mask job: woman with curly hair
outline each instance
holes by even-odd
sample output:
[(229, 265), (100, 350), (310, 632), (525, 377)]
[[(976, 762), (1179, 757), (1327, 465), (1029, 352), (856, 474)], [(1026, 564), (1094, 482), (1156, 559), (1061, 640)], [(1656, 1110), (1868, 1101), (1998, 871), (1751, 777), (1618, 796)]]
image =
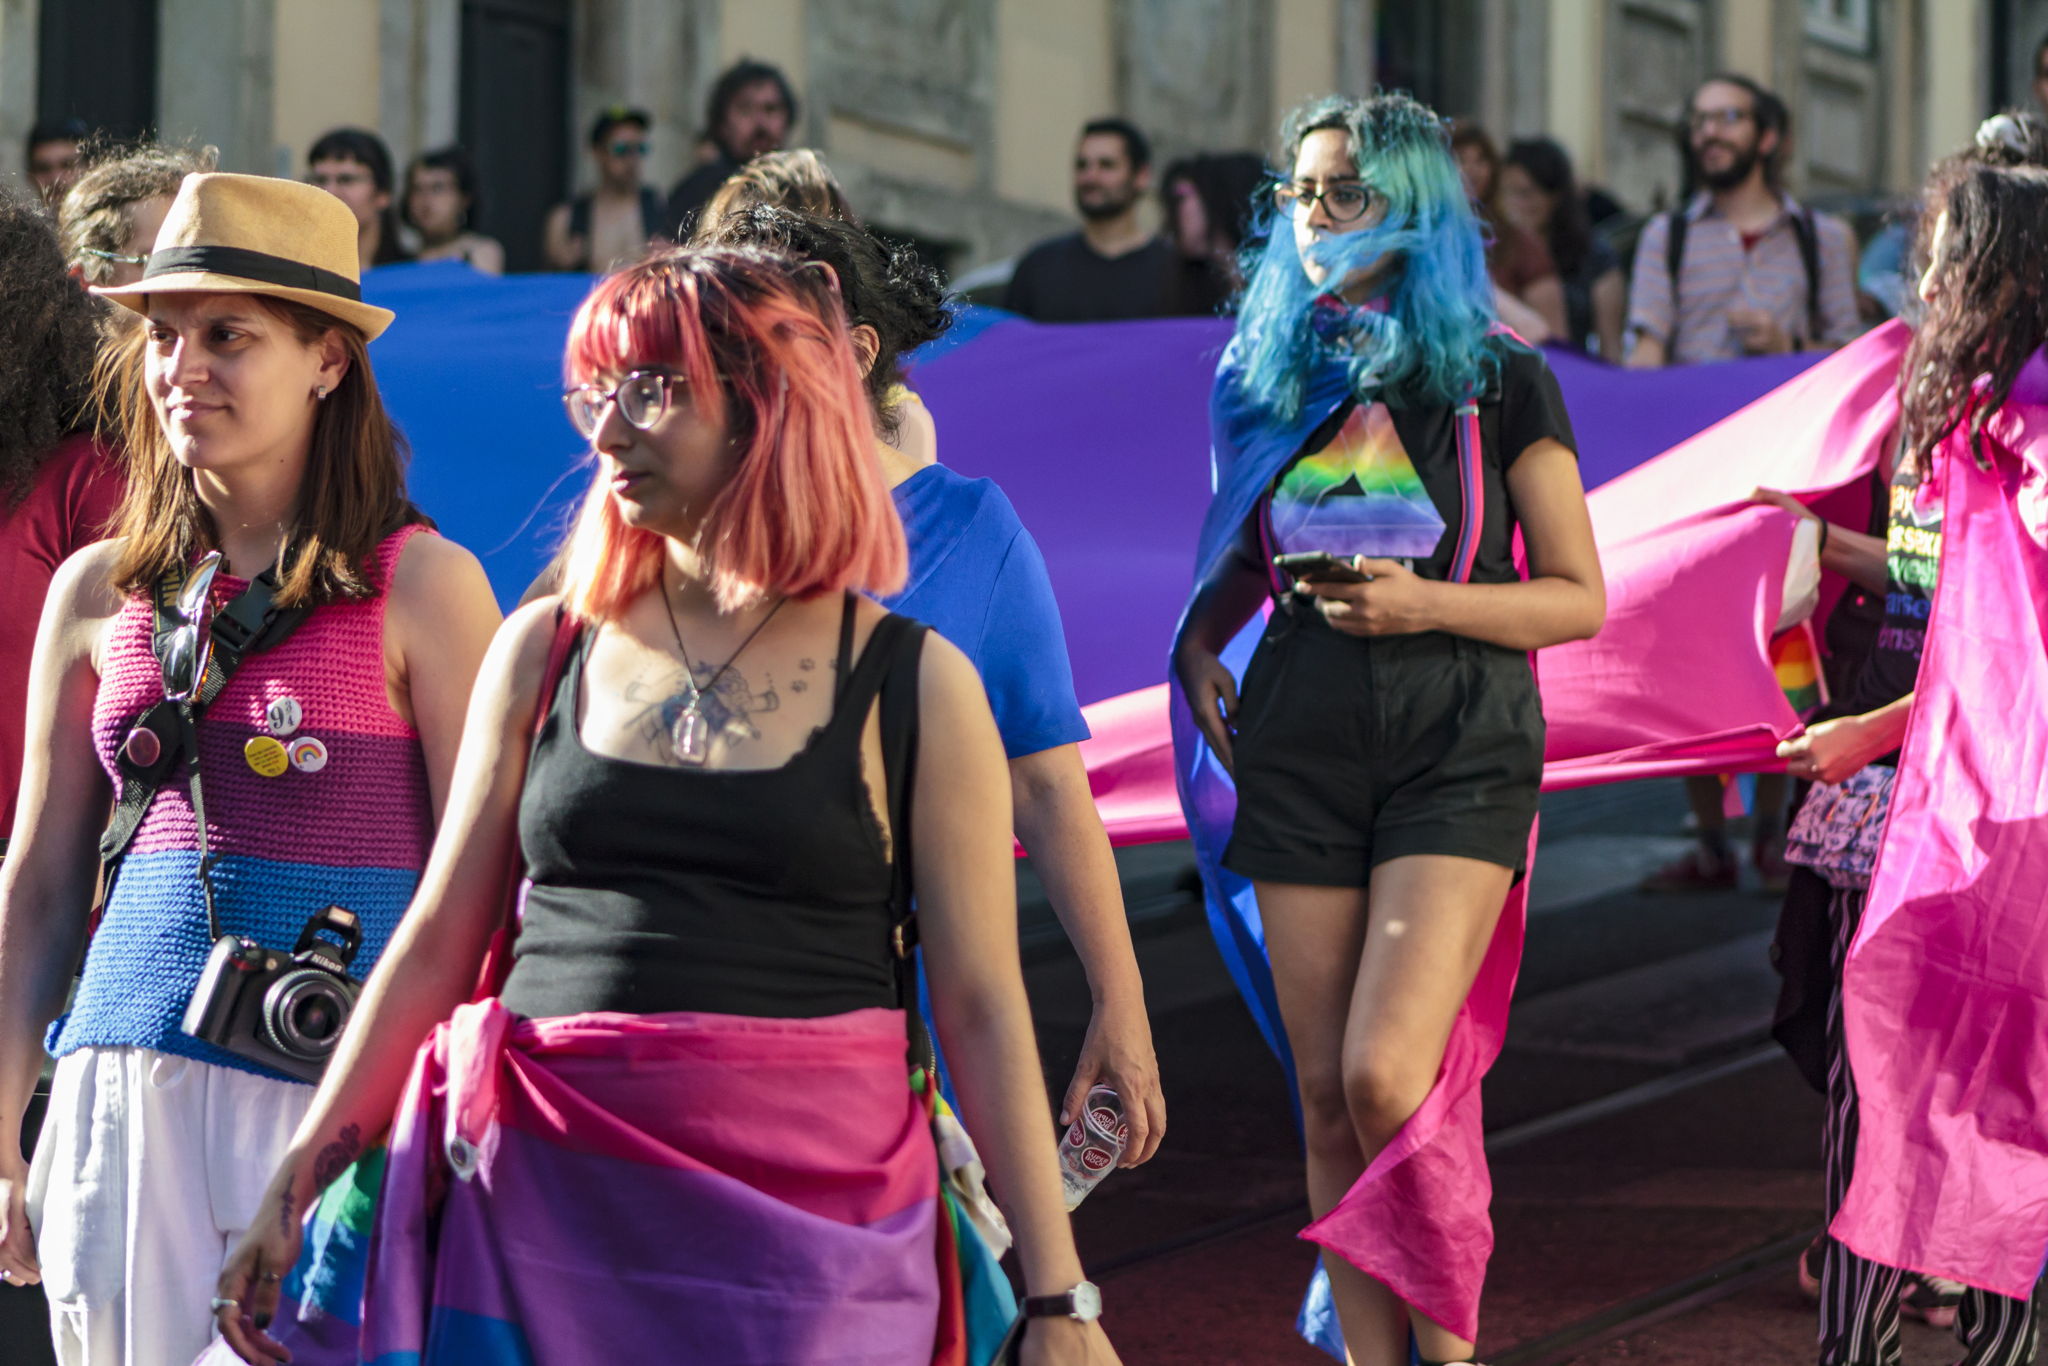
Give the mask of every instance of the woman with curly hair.
[(888, 247), (853, 223), (763, 205), (719, 218), (710, 229), (712, 241), (765, 247), (830, 268), (837, 280), (879, 435), (874, 447), (906, 532), (909, 581), (884, 605), (927, 623), (968, 654), (984, 684), (1008, 758), (1015, 829), (1082, 964), (1096, 1004), (1080, 1057), (1061, 1103), (1061, 1123), (1072, 1121), (1093, 1084), (1108, 1084), (1123, 1099), (1131, 1128), (1124, 1166), (1139, 1166), (1155, 1153), (1165, 1131), (1165, 1109), (1143, 993), (1114, 860), (1077, 746), (1090, 733), (1076, 699), (1056, 600), (1038, 547), (999, 485), (936, 465), (919, 465), (887, 443), (905, 353), (939, 336), (950, 321), (938, 275), (903, 246)]
[(693, 241), (708, 241), (722, 219), (756, 205), (769, 205), (852, 223), (859, 221), (834, 173), (819, 153), (807, 147), (766, 153), (746, 163), (723, 182), (700, 214), (692, 234)]
[[(2039, 126), (2026, 117), (2028, 136), (2010, 148), (1987, 142), (1936, 165), (1923, 198), (1919, 297), (1926, 312), (1900, 368), (1897, 450), (1883, 535), (1823, 523), (1821, 565), (1883, 600), (1882, 626), (1847, 695), (1778, 750), (1793, 777), (1812, 783), (1792, 828), (1790, 857), (1800, 866), (1786, 900), (1786, 919), (1824, 897), (1828, 944), (1824, 987), (1787, 978), (1812, 1006), (1825, 997), (1824, 1043), (1826, 1204), (1831, 1222), (1846, 1203), (1859, 1159), (1859, 1095), (1851, 1060), (1844, 978), (1865, 917), (1877, 845), (1906, 763), (1940, 764), (1936, 754), (1901, 755), (1913, 716), (1937, 593), (1950, 554), (1948, 513), (1960, 461), (2008, 459), (1988, 431), (2025, 414), (2040, 422), (2041, 386), (2021, 384), (2024, 371), (2039, 371), (2048, 337), (2048, 294), (2039, 271), (2048, 240), (2048, 171), (2028, 162), (2040, 145)], [(1836, 1237), (1825, 1237), (1801, 1261), (1802, 1280), (1812, 1281), (1821, 1305), (1821, 1366), (1897, 1363), (1901, 1307), (1931, 1321), (1954, 1324), (1972, 1366), (2015, 1366), (2033, 1359), (2034, 1314), (2031, 1301), (1935, 1277), (1945, 1268), (1915, 1265), (1915, 1274), (1868, 1259)], [(1796, 1016), (1780, 1018), (1780, 1035), (1792, 1042), (1813, 1031)], [(1759, 490), (1757, 499), (1815, 516), (1785, 494)], [(1924, 1006), (1915, 1008), (1914, 1026), (1941, 1033), (1942, 1022)]]
[(8, 359), (0, 368), (0, 599), (9, 609), (0, 615), (0, 698), (11, 699), (0, 711), (0, 830), (11, 830), (23, 757), (24, 710), (17, 701), (25, 694), (40, 610), (56, 570), (71, 553), (104, 536), (124, 488), (114, 461), (92, 437), (91, 377), (101, 310), (71, 279), (42, 205), (14, 192), (0, 191), (0, 355)]
[(152, 245), (174, 198), (186, 175), (214, 171), (218, 153), (211, 146), (196, 151), (176, 146), (141, 144), (92, 158), (88, 169), (74, 182), (58, 208), (58, 226), (64, 254), (72, 272), (88, 286), (123, 286), (141, 280)]
[[(1270, 981), (1294, 1066), (1306, 1146), (1308, 1195), (1345, 1344), (1357, 1366), (1400, 1366), (1415, 1344), (1425, 1364), (1471, 1360), (1490, 1233), (1475, 1100), (1490, 1045), (1472, 1037), (1467, 999), (1511, 973), (1520, 922), (1503, 911), (1527, 864), (1546, 731), (1528, 653), (1595, 633), (1604, 618), (1604, 588), (1563, 399), (1542, 355), (1498, 328), (1481, 229), (1439, 117), (1405, 95), (1321, 99), (1294, 110), (1283, 128), (1285, 179), (1246, 253), (1248, 283), (1211, 393), (1216, 493), (1202, 531), (1197, 583), (1175, 640), (1183, 798), (1220, 923), (1251, 949), (1238, 965), (1262, 999)], [(1239, 632), (1270, 603), (1270, 617), (1239, 683), (1234, 666)]]

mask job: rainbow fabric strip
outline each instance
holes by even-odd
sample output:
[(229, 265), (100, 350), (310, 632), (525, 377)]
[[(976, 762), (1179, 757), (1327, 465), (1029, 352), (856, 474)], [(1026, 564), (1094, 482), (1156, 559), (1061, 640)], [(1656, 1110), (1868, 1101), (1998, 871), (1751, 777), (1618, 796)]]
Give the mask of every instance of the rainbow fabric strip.
[(1780, 689), (1793, 709), (1803, 714), (1819, 706), (1826, 700), (1824, 682), (1814, 635), (1810, 624), (1803, 622), (1773, 639), (1770, 645), (1770, 660)]
[(1426, 490), (1382, 403), (1356, 405), (1327, 447), (1294, 463), (1273, 488), (1271, 510), (1275, 540), (1283, 553), (1326, 552), (1333, 555), (1420, 559), (1433, 555), (1447, 526)]

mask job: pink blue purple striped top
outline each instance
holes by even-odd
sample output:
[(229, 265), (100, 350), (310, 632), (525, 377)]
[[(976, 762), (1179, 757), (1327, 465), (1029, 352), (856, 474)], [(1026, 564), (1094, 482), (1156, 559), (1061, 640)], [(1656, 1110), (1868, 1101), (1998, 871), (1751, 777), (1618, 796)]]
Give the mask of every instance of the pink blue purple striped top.
[[(319, 606), (280, 647), (248, 656), (200, 722), (200, 757), (220, 928), (289, 951), (311, 913), (338, 904), (360, 916), (364, 938), (352, 971), (361, 978), (381, 953), (412, 895), (431, 843), (434, 825), (418, 733), (388, 701), (383, 634), (387, 584), (405, 544), (424, 527), (408, 526), (387, 537), (369, 558), (376, 596)], [(249, 1072), (263, 1069), (183, 1033), (181, 1019), (211, 946), (197, 870), (199, 845), (188, 782), (182, 775), (159, 791), (130, 846), (89, 949), (73, 1009), (52, 1028), (50, 1051), (58, 1057), (84, 1046), (143, 1046)], [(111, 628), (93, 720), (95, 751), (118, 789), (115, 757), (138, 717), (163, 696), (160, 669), (151, 652), (152, 608), (140, 596), (128, 602)], [(285, 745), (316, 738), (325, 749), (326, 764), (289, 765), (275, 776), (262, 776), (245, 757), (245, 744), (266, 735)], [(231, 600), (247, 583), (223, 576), (215, 582), (216, 604)]]

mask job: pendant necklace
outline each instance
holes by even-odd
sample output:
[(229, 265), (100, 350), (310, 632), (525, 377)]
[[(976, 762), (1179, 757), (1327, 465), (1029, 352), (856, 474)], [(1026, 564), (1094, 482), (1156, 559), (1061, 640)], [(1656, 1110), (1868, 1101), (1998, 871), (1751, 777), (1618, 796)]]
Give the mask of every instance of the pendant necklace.
[(671, 749), (678, 762), (689, 767), (701, 767), (708, 761), (712, 736), (709, 722), (702, 709), (706, 695), (715, 695), (716, 686), (737, 659), (775, 616), (788, 598), (780, 598), (701, 689), (695, 683), (693, 665), (681, 635), (664, 576), (660, 582), (664, 605), (685, 669), (685, 698), (683, 708), (670, 726)]

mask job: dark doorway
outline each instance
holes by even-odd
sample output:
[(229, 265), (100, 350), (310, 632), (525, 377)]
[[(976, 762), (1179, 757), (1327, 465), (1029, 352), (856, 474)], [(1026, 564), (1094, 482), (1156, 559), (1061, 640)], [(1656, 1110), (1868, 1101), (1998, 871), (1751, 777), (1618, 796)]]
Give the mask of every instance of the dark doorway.
[(1377, 75), (1381, 88), (1406, 90), (1442, 115), (1469, 117), (1477, 112), (1479, 101), (1479, 53), (1474, 39), (1482, 29), (1478, 0), (1392, 0), (1379, 6), (1376, 13)]
[(509, 271), (542, 270), (542, 232), (545, 215), (567, 192), (570, 6), (567, 0), (465, 0), (462, 11), (459, 138), (476, 165), (482, 210), (476, 228), (504, 243)]
[(39, 10), (37, 113), (39, 119), (75, 118), (114, 137), (132, 139), (151, 131), (156, 123), (158, 0), (98, 0), (88, 5), (65, 0), (42, 0)]

